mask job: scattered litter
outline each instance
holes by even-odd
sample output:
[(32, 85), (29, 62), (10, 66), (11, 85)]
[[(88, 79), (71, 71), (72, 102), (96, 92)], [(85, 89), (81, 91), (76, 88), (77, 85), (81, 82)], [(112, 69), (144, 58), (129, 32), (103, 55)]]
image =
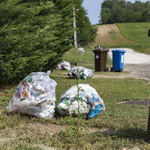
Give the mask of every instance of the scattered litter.
[(78, 51), (81, 52), (85, 52), (84, 49), (85, 48), (78, 48)]
[(73, 86), (69, 89), (63, 93), (59, 99), (58, 105), (57, 106), (57, 110), (60, 114), (64, 116), (69, 115), (77, 115), (78, 113), (79, 112), (86, 115), (87, 118), (92, 118), (99, 114), (101, 111), (105, 110), (105, 106), (103, 101), (100, 97), (95, 89), (88, 84), (79, 84), (78, 87), (80, 88), (79, 93), (79, 97), (78, 94), (77, 85)]
[(54, 116), (55, 110), (54, 111), (56, 98), (55, 93), (55, 87), (57, 84), (54, 80), (49, 77), (51, 71), (47, 71), (47, 73), (43, 72), (33, 72), (31, 73), (22, 80), (16, 89), (12, 98), (9, 103), (9, 104), (10, 105), (5, 108), (9, 110), (9, 112), (24, 114), (32, 115), (37, 117), (46, 119), (50, 119)]
[(93, 77), (94, 75), (92, 70), (84, 67), (78, 66), (74, 66), (68, 73), (67, 75), (71, 78), (76, 78), (77, 76), (81, 78), (82, 79), (87, 79)]
[(57, 70), (61, 70), (61, 69), (65, 70), (69, 70), (67, 71), (71, 70), (71, 66), (69, 62), (65, 61), (62, 62), (57, 65), (56, 71)]

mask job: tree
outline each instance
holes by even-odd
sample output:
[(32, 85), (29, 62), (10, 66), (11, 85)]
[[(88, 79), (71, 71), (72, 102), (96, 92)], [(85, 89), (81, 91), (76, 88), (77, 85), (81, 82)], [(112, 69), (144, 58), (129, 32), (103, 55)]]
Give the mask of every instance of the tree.
[(148, 21), (148, 16), (149, 10), (147, 9), (143, 11), (142, 16), (142, 21), (144, 22)]
[(82, 4), (83, 0), (78, 0), (74, 1), (74, 4), (75, 10), (78, 10), (74, 13), (76, 13), (76, 17), (77, 37), (78, 44), (81, 46), (85, 46), (92, 42), (94, 42), (97, 32), (97, 28), (91, 25), (91, 24), (88, 17), (87, 16), (87, 12), (82, 6)]
[(66, 39), (73, 35), (72, 20), (72, 16), (70, 15), (72, 12), (72, 0), (61, 0), (61, 10), (59, 5), (51, 0), (4, 0), (0, 2), (0, 79), (1, 77), (0, 84), (8, 82), (17, 81), (23, 78), (28, 74), (35, 71), (46, 71), (49, 69), (53, 70), (56, 66), (59, 61), (61, 61), (63, 54), (70, 49), (72, 41)]
[[(72, 5), (71, 3), (69, 10), (71, 7), (72, 11), (68, 12), (67, 12), (67, 8), (65, 12), (68, 13), (69, 13), (73, 20), (73, 6), (74, 6), (75, 10), (76, 26), (77, 37), (77, 41), (78, 45), (83, 46), (84, 46), (94, 41), (96, 36), (97, 31), (96, 27), (93, 27), (90, 22), (88, 17), (87, 16), (87, 12), (82, 6), (83, 0), (73, 0)], [(53, 1), (57, 6), (59, 11), (60, 10), (62, 10), (64, 5), (65, 5), (63, 1), (61, 0), (53, 0)], [(69, 39), (74, 39), (74, 38), (73, 34)], [(73, 27), (73, 21), (72, 19), (72, 25), (69, 27)], [(61, 11), (60, 12), (62, 13), (60, 14), (65, 14), (65, 13)], [(66, 14), (66, 16), (67, 15), (69, 14)], [(64, 25), (65, 27), (65, 24)]]
[(100, 22), (102, 22), (104, 24), (111, 23), (110, 19), (111, 17), (111, 9), (107, 7), (106, 7), (102, 9), (101, 12), (101, 18)]
[(101, 17), (100, 23), (101, 22), (103, 24), (121, 23), (124, 22), (144, 22), (149, 21), (150, 15), (149, 16), (150, 8), (150, 2), (143, 3), (139, 1), (135, 1), (135, 3), (127, 2), (124, 0), (105, 0), (102, 4), (101, 9), (101, 13), (100, 11)]

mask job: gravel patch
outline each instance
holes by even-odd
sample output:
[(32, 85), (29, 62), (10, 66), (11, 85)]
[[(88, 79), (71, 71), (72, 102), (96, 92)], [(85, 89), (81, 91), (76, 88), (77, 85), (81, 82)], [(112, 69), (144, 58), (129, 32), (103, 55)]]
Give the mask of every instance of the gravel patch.
[[(121, 78), (125, 77), (128, 78), (142, 79), (146, 80), (150, 82), (150, 55), (139, 53), (134, 51), (134, 50), (127, 48), (110, 48), (109, 51), (110, 49), (109, 54), (109, 56), (112, 60), (112, 50), (116, 50), (121, 49), (119, 50), (124, 50), (127, 52), (124, 55), (124, 71), (126, 71), (130, 73), (125, 76), (120, 74), (120, 79)], [(119, 77), (119, 76), (117, 77), (118, 79)]]
[(112, 60), (112, 52), (111, 51), (114, 50), (118, 50), (118, 49), (126, 51), (126, 53), (124, 55), (124, 62), (125, 66), (127, 64), (149, 64), (150, 66), (150, 55), (139, 53), (134, 51), (134, 50), (127, 48), (115, 48), (111, 49), (108, 50), (110, 50), (109, 52), (109, 56)]

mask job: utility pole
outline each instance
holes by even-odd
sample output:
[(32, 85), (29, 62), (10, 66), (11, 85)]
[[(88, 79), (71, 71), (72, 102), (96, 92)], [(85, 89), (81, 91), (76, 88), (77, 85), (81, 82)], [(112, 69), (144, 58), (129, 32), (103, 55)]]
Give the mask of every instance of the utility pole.
[(77, 37), (76, 30), (76, 26), (75, 13), (75, 8), (73, 4), (73, 20), (74, 34), (74, 45), (76, 49), (77, 47)]

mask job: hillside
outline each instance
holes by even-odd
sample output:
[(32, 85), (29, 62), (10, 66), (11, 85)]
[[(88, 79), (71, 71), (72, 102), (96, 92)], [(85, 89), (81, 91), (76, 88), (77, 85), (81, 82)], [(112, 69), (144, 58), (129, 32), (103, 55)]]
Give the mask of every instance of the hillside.
[(150, 23), (146, 22), (137, 22), (135, 23), (118, 23), (116, 24), (120, 30), (124, 37), (128, 38), (130, 40), (135, 41), (141, 44), (148, 45), (150, 44), (150, 37), (148, 37), (148, 30), (150, 27)]
[(97, 34), (98, 34), (95, 41), (96, 43), (97, 44), (98, 44), (110, 47), (113, 46), (113, 48), (116, 44), (116, 46), (119, 45), (132, 44), (136, 44), (136, 42), (131, 41), (124, 37), (119, 29), (116, 24), (110, 24), (108, 25), (100, 25), (98, 26), (98, 30)]
[(150, 42), (149, 44), (150, 39), (149, 39), (150, 37), (147, 36), (149, 27), (149, 23), (119, 23), (115, 24), (101, 25), (98, 26), (97, 37), (96, 37), (94, 45), (101, 45), (102, 47), (115, 48), (122, 47), (131, 48), (136, 51), (142, 53), (150, 54)]

